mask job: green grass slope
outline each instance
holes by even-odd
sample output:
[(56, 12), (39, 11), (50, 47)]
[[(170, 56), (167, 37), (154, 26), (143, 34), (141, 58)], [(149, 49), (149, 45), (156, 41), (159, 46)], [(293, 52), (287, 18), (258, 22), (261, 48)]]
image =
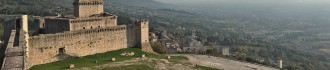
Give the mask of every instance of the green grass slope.
[[(122, 49), (113, 51), (109, 51), (109, 52), (86, 56), (84, 57), (68, 59), (60, 61), (44, 64), (32, 66), (29, 70), (64, 70), (69, 69), (69, 64), (74, 64), (75, 66), (76, 67), (72, 70), (82, 70), (80, 69), (89, 70), (155, 70), (159, 69), (159, 65), (166, 65), (163, 67), (173, 67), (169, 69), (172, 69), (181, 70), (176, 68), (186, 67), (197, 70), (220, 70), (218, 69), (196, 65), (190, 63), (188, 58), (183, 56), (173, 56), (172, 55), (170, 59), (167, 59), (165, 55), (159, 54), (149, 53), (141, 51), (139, 48), (128, 48), (126, 49)], [(119, 55), (124, 52), (135, 52), (135, 56), (125, 56)], [(140, 58), (144, 53), (146, 57), (147, 58)], [(111, 61), (110, 62), (111, 58), (116, 58), (116, 61)], [(179, 66), (172, 68), (174, 67), (171, 66), (179, 64)], [(170, 63), (165, 63), (168, 61)]]
[[(137, 58), (142, 56), (142, 54), (145, 54), (146, 57), (155, 58), (159, 58), (162, 56), (156, 54), (143, 52), (138, 48), (127, 48), (129, 49), (124, 49), (103, 53), (87, 56), (79, 58), (75, 58), (61, 61), (59, 61), (51, 63), (39, 65), (34, 66), (28, 70), (61, 70), (68, 69), (68, 67), (70, 64), (74, 64), (76, 68), (83, 67), (90, 67), (98, 65), (103, 65), (101, 64), (110, 63), (114, 61), (110, 61), (112, 57), (113, 58), (116, 58), (116, 60), (115, 62), (119, 62), (132, 59), (133, 58)], [(120, 54), (124, 52), (135, 52), (135, 55), (133, 56), (121, 56)], [(97, 61), (97, 63), (94, 62)]]

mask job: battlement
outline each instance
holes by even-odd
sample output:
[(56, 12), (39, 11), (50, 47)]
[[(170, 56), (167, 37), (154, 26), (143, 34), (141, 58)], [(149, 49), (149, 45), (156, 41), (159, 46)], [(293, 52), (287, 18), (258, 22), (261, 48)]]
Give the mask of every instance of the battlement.
[(73, 36), (85, 34), (96, 33), (102, 32), (113, 31), (122, 31), (124, 30), (125, 32), (126, 28), (126, 25), (119, 25), (119, 26), (104, 28), (99, 28), (86, 30), (70, 31), (65, 32), (61, 33), (51, 34), (41, 34), (37, 36), (30, 37), (30, 41), (31, 39), (32, 41), (36, 39), (48, 38), (61, 37)]
[(79, 2), (103, 2), (103, 0), (75, 0), (74, 3)]
[(140, 19), (142, 20), (137, 20), (134, 22), (139, 24), (148, 22), (150, 21), (146, 19)]
[(135, 21), (135, 25), (136, 25), (142, 28), (148, 28), (149, 22), (147, 19), (140, 19), (142, 20), (137, 20)]
[(104, 2), (100, 0), (95, 0), (89, 1), (85, 0), (87, 1), (81, 0), (77, 1), (76, 1), (72, 4), (75, 5), (103, 5), (104, 3)]
[(111, 16), (101, 17), (94, 17), (84, 18), (80, 18), (68, 19), (71, 20), (70, 23), (76, 23), (87, 22), (100, 21), (108, 19), (117, 19), (118, 17), (119, 16), (112, 15)]
[(139, 21), (143, 22), (148, 22), (148, 20), (146, 19), (143, 19)]
[(99, 17), (95, 17), (81, 18), (72, 18), (68, 17), (62, 18), (45, 18), (45, 20), (53, 20), (57, 21), (62, 20), (67, 20), (71, 22), (69, 23), (78, 23), (87, 22), (100, 21), (108, 19), (116, 19), (119, 17), (115, 15), (110, 15), (108, 16)]
[(88, 29), (101, 28), (105, 28), (110, 27), (117, 26), (117, 20), (118, 16), (114, 15), (106, 14), (99, 14), (97, 15), (92, 15), (96, 17), (74, 18), (46, 18), (45, 20), (45, 24), (39, 26), (46, 26), (44, 27), (44, 31), (46, 34), (50, 33), (54, 33), (68, 31), (72, 31)]
[[(109, 19), (110, 18), (115, 19), (119, 17), (113, 14), (99, 13), (101, 14), (94, 14), (88, 17), (45, 17), (45, 19), (56, 19), (69, 20), (73, 20), (88, 19)], [(39, 16), (38, 18), (40, 18)]]

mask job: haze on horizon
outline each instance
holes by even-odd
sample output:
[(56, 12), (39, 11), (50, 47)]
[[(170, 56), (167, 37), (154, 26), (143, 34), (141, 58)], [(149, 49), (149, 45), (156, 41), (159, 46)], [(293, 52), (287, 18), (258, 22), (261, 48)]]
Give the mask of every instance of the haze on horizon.
[(284, 16), (285, 17), (294, 17), (298, 19), (302, 16), (306, 16), (311, 18), (315, 18), (324, 17), (323, 19), (330, 19), (330, 14), (328, 14), (330, 11), (330, 0), (155, 0), (157, 1), (175, 6), (184, 8), (184, 9), (188, 11), (197, 12), (214, 16), (214, 15), (221, 16), (225, 15), (229, 16), (242, 14), (241, 15), (241, 16), (248, 15), (253, 15), (262, 16), (266, 15), (268, 17)]
[(164, 3), (177, 4), (186, 4), (191, 3), (189, 4), (200, 3), (215, 3), (226, 2), (224, 3), (228, 2), (231, 3), (229, 2), (244, 3), (318, 3), (323, 4), (321, 3), (325, 4), (325, 3), (329, 4), (330, 2), (330, 0), (156, 0), (154, 1), (159, 1)]

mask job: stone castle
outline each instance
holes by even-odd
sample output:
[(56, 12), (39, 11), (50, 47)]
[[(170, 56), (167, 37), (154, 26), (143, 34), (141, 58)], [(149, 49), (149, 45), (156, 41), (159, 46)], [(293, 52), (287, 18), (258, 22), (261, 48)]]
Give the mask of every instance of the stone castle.
[(11, 19), (15, 20), (9, 20), (4, 24), (5, 28), (4, 32), (5, 32), (3, 40), (6, 47), (5, 56), (2, 67), (2, 70), (23, 69), (27, 69), (35, 65), (48, 63), (57, 61), (71, 57), (79, 57), (96, 54), (97, 53), (103, 53), (109, 51), (127, 48), (138, 47), (147, 52), (153, 52), (150, 46), (149, 41), (149, 26), (148, 28), (149, 23), (148, 20), (138, 20), (133, 23), (129, 23), (125, 25), (117, 25), (117, 20), (118, 16), (111, 14), (105, 13), (103, 10), (103, 0), (75, 0), (73, 4), (74, 6), (74, 12), (72, 17), (61, 16), (55, 17), (47, 17), (39, 18), (35, 19), (35, 23), (37, 23), (39, 28), (37, 35), (33, 35), (29, 34), (28, 23), (28, 19), (27, 15), (17, 16)]

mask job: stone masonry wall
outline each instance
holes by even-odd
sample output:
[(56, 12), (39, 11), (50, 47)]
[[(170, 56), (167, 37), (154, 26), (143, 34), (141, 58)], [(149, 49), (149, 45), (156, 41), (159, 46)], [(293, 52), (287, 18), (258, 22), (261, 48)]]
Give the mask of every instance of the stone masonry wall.
[(105, 17), (98, 17), (82, 18), (74, 19), (70, 19), (70, 31), (79, 30), (87, 29), (100, 28), (112, 27), (117, 25), (117, 16), (109, 16)]
[(88, 17), (94, 14), (99, 14), (103, 12), (104, 12), (103, 3), (104, 5), (103, 0), (75, 0), (73, 4), (75, 8), (74, 9), (74, 16), (77, 17)]
[(45, 19), (45, 24), (46, 22), (45, 27), (45, 33), (54, 33), (66, 31), (69, 31), (69, 20), (65, 19), (54, 19), (49, 18)]
[(113, 27), (107, 28), (94, 29), (86, 30), (74, 31), (62, 33), (42, 35), (38, 36), (30, 37), (29, 42), (29, 47), (27, 52), (28, 54), (27, 59), (29, 67), (30, 66), (41, 64), (48, 63), (56, 61), (61, 60), (66, 56), (70, 56), (77, 57), (95, 54), (98, 53), (103, 53), (109, 51), (127, 48), (127, 43), (126, 28), (125, 24), (120, 26)]
[(148, 52), (152, 52), (153, 54), (153, 51), (150, 45), (149, 40), (149, 21), (145, 19), (137, 21), (136, 26), (137, 24), (137, 30), (138, 28), (137, 33), (138, 38), (137, 36), (138, 39), (137, 40), (142, 51)]
[(27, 34), (22, 30), (27, 30), (27, 28), (22, 28), (25, 24), (23, 23), (27, 23), (27, 16), (25, 15), (7, 15), (5, 21), (2, 25), (4, 26), (4, 35), (2, 39), (4, 42), (3, 46), (1, 47), (5, 50), (0, 52), (5, 53), (3, 57), (2, 65), (1, 70), (23, 70), (24, 68), (24, 48), (26, 41), (23, 39), (25, 38), (24, 34)]
[(88, 29), (103, 28), (116, 26), (117, 24), (117, 16), (113, 15), (112, 16), (98, 17), (81, 18), (49, 18), (45, 19), (45, 32), (46, 34), (62, 32), (67, 31), (72, 31)]
[(127, 24), (127, 35), (128, 43), (128, 47), (132, 48), (133, 47), (138, 47), (138, 42), (137, 39), (138, 41), (137, 35), (138, 37), (137, 33), (138, 29), (136, 26), (137, 25), (131, 24)]
[[(24, 48), (26, 41), (25, 43), (24, 37), (25, 39), (24, 34), (26, 34), (22, 31), (20, 31), (12, 30), (10, 38), (7, 46), (5, 50), (5, 55), (2, 66), (1, 70), (23, 70), (25, 68), (24, 65)], [(19, 45), (15, 46), (14, 43), (19, 43)], [(15, 40), (15, 38), (19, 38), (19, 40)], [(15, 34), (18, 33), (20, 34)]]

